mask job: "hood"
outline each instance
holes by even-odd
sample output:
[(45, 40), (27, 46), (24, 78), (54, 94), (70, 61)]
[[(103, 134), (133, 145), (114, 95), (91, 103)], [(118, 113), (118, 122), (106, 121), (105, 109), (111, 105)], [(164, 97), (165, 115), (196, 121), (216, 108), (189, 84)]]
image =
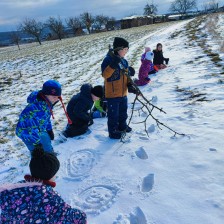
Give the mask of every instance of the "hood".
[(87, 97), (91, 99), (93, 99), (91, 97), (91, 93), (92, 85), (90, 84), (85, 84), (81, 86), (80, 91), (80, 95)]
[(29, 95), (27, 99), (27, 103), (32, 103), (36, 101), (37, 101), (37, 96), (39, 92), (40, 91), (35, 91), (33, 92)]

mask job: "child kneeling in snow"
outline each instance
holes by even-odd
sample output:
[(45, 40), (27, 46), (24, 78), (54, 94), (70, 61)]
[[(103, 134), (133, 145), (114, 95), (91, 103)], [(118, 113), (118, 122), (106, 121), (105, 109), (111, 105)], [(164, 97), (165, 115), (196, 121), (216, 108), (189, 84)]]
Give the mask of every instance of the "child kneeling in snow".
[[(62, 89), (61, 91), (61, 86), (57, 81), (53, 80), (47, 80), (43, 85), (42, 90), (33, 92), (28, 96), (27, 100), (28, 104), (25, 108), (20, 115), (19, 120), (17, 124), (16, 131), (16, 135), (24, 142), (27, 147), (31, 152), (36, 146), (41, 144), (44, 150), (48, 152), (53, 152), (53, 148), (51, 144), (51, 140), (54, 140), (54, 134), (52, 129), (52, 125), (50, 119), (51, 115), (54, 119), (52, 108), (60, 100), (65, 111), (64, 105), (62, 101), (61, 95)], [(68, 118), (66, 111), (65, 112)], [(69, 117), (68, 120), (70, 122)]]
[[(154, 55), (153, 64), (159, 69), (163, 69), (167, 67), (169, 60), (169, 58), (165, 58), (163, 57), (162, 44), (160, 43), (158, 43), (156, 48), (157, 49), (153, 50)], [(164, 63), (165, 60), (166, 66)]]
[(90, 113), (89, 112), (91, 109), (93, 105), (94, 101), (96, 101), (103, 97), (103, 88), (102, 86), (98, 86), (92, 87), (93, 86), (89, 84), (85, 84), (81, 86), (80, 93), (77, 94), (72, 97), (67, 106), (67, 111), (69, 116), (72, 121), (72, 124), (68, 124), (65, 131), (63, 133), (65, 137), (73, 137), (84, 134), (88, 129), (89, 126), (93, 124), (92, 118)]
[(52, 189), (56, 186), (56, 184), (53, 179), (58, 170), (59, 170), (60, 164), (56, 156), (52, 153), (44, 152), (42, 148), (35, 148), (32, 152), (32, 158), (29, 164), (31, 175), (25, 175), (25, 180), (15, 184), (10, 183), (0, 186), (0, 206), (1, 210), (0, 219), (0, 223), (68, 223), (87, 224), (87, 219), (86, 214), (80, 210), (71, 208), (71, 206), (65, 203), (65, 202), (57, 192)]
[(148, 84), (150, 81), (149, 75), (152, 74), (156, 73), (156, 70), (154, 70), (154, 66), (152, 62), (153, 57), (153, 53), (150, 51), (149, 51), (144, 55), (143, 53), (142, 60), (141, 58), (142, 62), (139, 72), (138, 79), (135, 80), (136, 85), (141, 86)]

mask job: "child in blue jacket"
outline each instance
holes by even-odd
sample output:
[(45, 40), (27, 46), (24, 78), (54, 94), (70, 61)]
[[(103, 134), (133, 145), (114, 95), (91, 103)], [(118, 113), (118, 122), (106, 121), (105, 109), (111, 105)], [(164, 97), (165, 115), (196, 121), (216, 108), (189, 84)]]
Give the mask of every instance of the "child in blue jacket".
[[(42, 145), (43, 149), (48, 152), (53, 152), (53, 148), (50, 141), (54, 139), (54, 134), (52, 129), (52, 125), (50, 119), (51, 115), (54, 119), (52, 108), (60, 100), (64, 109), (64, 105), (62, 101), (61, 94), (61, 85), (57, 81), (53, 80), (47, 80), (43, 85), (42, 90), (33, 92), (28, 96), (27, 101), (28, 105), (25, 108), (20, 115), (19, 120), (17, 124), (16, 130), (16, 134), (25, 144), (31, 152), (37, 145)], [(65, 110), (66, 116), (67, 114)]]

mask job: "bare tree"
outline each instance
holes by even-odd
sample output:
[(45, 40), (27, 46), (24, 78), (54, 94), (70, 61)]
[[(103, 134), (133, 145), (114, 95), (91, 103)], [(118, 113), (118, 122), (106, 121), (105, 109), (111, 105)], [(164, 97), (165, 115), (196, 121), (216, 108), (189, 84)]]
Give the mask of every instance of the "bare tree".
[(218, 10), (219, 6), (219, 5), (218, 1), (214, 0), (212, 0), (208, 2), (205, 2), (203, 6), (205, 14), (206, 13), (209, 13), (207, 12), (212, 11), (216, 12)]
[(94, 20), (93, 16), (89, 13), (88, 12), (84, 12), (84, 13), (80, 15), (81, 20), (83, 24), (84, 25), (85, 25), (90, 35), (91, 31), (91, 28), (94, 21)]
[(175, 0), (171, 3), (170, 10), (170, 11), (178, 13), (182, 15), (185, 15), (187, 12), (188, 11), (193, 9), (197, 7), (197, 0)]
[(81, 27), (82, 25), (81, 21), (79, 17), (71, 17), (67, 19), (66, 22), (67, 26), (71, 29), (72, 29), (74, 35), (76, 35), (77, 29)]
[(111, 30), (115, 29), (116, 20), (115, 17), (110, 17), (110, 19), (109, 17), (106, 25), (106, 29), (108, 30), (112, 29)]
[(146, 6), (144, 8), (144, 15), (152, 15), (156, 14), (158, 10), (156, 5), (152, 2), (151, 4), (146, 4)]
[(12, 43), (17, 45), (19, 50), (20, 50), (20, 45), (19, 45), (21, 40), (20, 33), (19, 31), (12, 31), (10, 34), (10, 38)]
[(27, 18), (22, 22), (22, 24), (20, 26), (20, 30), (35, 37), (39, 44), (41, 45), (41, 35), (42, 33), (44, 28), (44, 24), (41, 22), (36, 21), (35, 19)]
[(107, 16), (102, 15), (98, 15), (95, 17), (94, 24), (95, 25), (97, 30), (101, 30), (103, 25), (104, 26), (106, 27), (108, 20), (109, 22), (109, 17)]
[(46, 26), (49, 27), (52, 32), (56, 34), (59, 40), (61, 40), (64, 36), (64, 26), (62, 21), (59, 15), (58, 18), (52, 17), (50, 17), (46, 23)]

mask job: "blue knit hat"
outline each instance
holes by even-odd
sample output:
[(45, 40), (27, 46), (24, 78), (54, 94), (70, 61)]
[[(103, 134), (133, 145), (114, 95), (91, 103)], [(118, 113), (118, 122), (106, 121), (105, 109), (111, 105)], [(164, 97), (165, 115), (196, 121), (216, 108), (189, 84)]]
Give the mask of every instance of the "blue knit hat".
[(61, 84), (54, 80), (49, 80), (47, 81), (43, 84), (42, 91), (44, 95), (50, 95), (57, 96), (61, 96), (62, 91), (61, 88)]

